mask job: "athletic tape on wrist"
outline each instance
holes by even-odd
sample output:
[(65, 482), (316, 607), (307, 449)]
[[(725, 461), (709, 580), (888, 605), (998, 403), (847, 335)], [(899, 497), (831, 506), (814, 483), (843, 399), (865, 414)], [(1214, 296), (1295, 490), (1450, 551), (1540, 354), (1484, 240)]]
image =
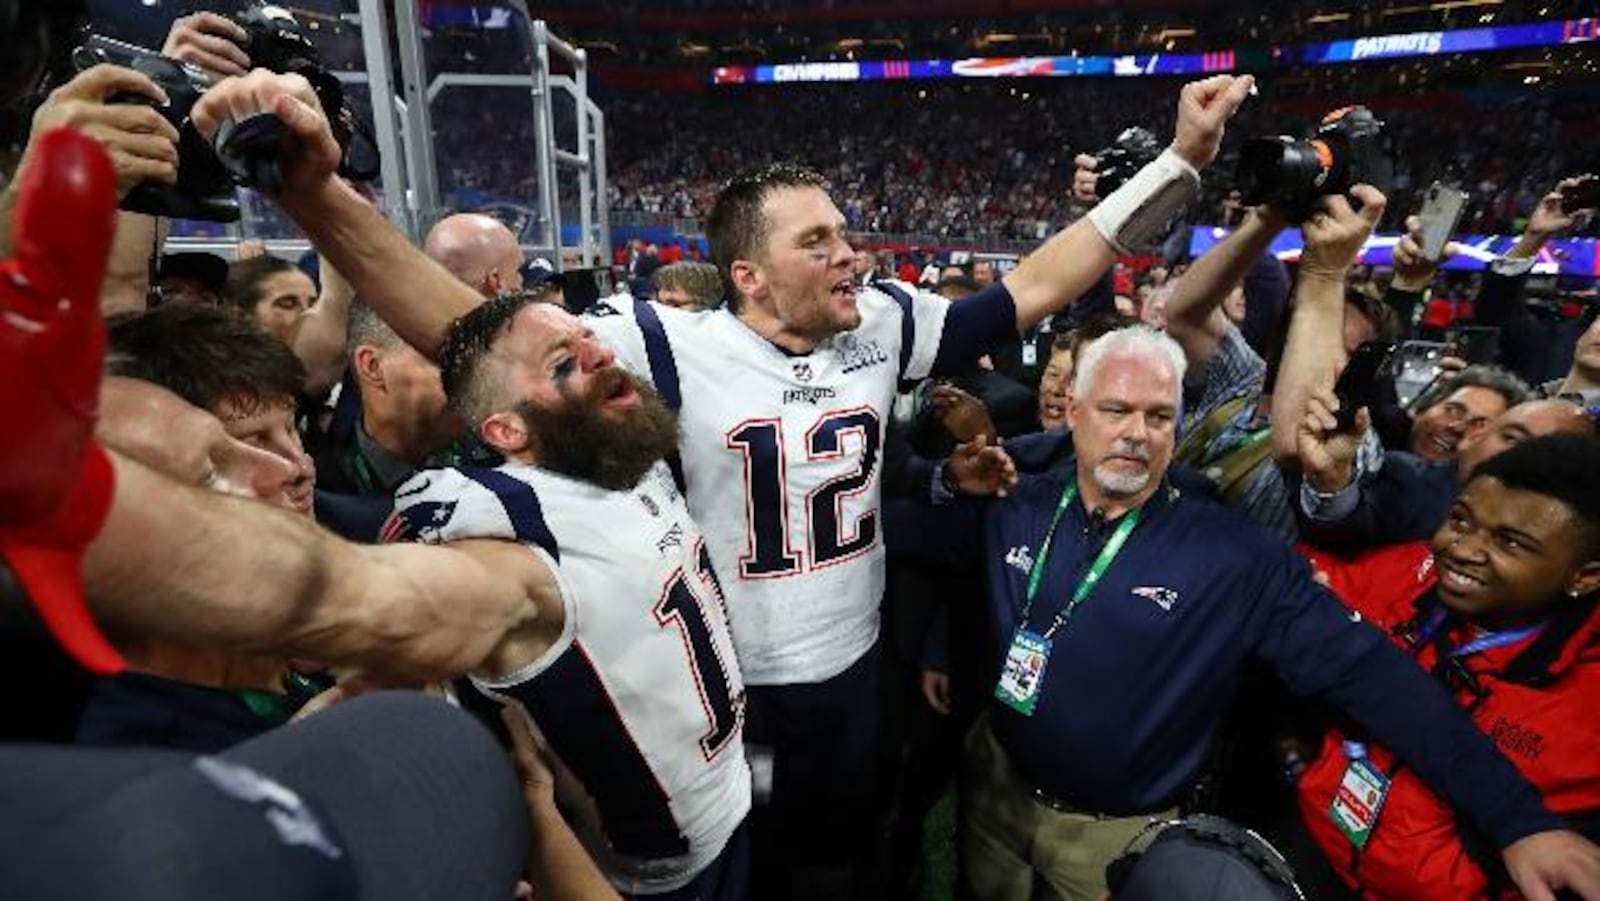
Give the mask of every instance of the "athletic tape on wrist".
[(1168, 225), (1198, 192), (1200, 181), (1198, 171), (1169, 147), (1155, 160), (1144, 167), (1125, 184), (1102, 201), (1088, 214), (1088, 218), (1100, 234), (1120, 252), (1130, 253), (1148, 249), (1158, 244)]

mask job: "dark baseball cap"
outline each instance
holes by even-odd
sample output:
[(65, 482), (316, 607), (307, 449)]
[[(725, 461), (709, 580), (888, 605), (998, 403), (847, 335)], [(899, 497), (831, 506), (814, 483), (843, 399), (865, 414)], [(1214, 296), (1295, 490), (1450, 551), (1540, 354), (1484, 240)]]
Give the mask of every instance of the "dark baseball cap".
[(229, 264), (221, 257), (211, 253), (187, 251), (166, 254), (162, 255), (158, 264), (157, 277), (172, 276), (185, 276), (194, 278), (220, 295), (225, 291), (229, 268)]

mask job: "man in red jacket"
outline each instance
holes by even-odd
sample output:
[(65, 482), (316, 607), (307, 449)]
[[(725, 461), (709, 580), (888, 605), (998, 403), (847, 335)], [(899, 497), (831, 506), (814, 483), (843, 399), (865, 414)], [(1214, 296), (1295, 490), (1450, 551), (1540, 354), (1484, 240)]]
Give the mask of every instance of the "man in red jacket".
[[(1530, 440), (1480, 465), (1431, 541), (1380, 548), (1354, 561), (1313, 557), (1352, 611), (1382, 628), (1423, 667), (1436, 675), (1499, 748), (1543, 794), (1547, 806), (1582, 831), (1600, 809), (1600, 621), (1600, 469), (1600, 442), (1591, 436), (1561, 435)], [(1389, 899), (1454, 899), (1516, 897), (1493, 851), (1391, 753), (1356, 730), (1333, 729), (1299, 783), (1300, 815), (1340, 879), (1366, 897)]]

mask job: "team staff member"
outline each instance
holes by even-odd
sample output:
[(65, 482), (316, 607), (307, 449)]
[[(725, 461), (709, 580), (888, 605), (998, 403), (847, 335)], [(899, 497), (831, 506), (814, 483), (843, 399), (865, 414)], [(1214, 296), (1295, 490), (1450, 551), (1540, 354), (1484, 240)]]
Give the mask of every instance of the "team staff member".
[[(1137, 325), (1095, 341), (1082, 355), (1068, 412), (1077, 458), (1073, 468), (1022, 481), (1005, 500), (987, 508), (984, 550), (989, 559), (988, 606), (1004, 662), (988, 715), (969, 736), (962, 854), (975, 898), (1024, 901), (1042, 890), (1054, 897), (1093, 899), (1104, 887), (1104, 868), (1153, 817), (1166, 817), (1199, 778), (1243, 666), (1252, 655), (1269, 661), (1296, 694), (1322, 696), (1360, 720), (1503, 850), (1510, 872), (1530, 898), (1550, 898), (1544, 886), (1570, 886), (1600, 898), (1600, 849), (1562, 828), (1529, 785), (1434, 683), (1311, 579), (1310, 569), (1286, 544), (1236, 511), (1175, 489), (1167, 478), (1184, 367), (1183, 353), (1170, 338)], [(951, 547), (978, 546), (970, 537), (950, 532)]]
[[(1521, 444), (1480, 465), (1431, 540), (1386, 548), (1349, 563), (1321, 555), (1316, 561), (1336, 592), (1443, 684), (1559, 814), (1593, 821), (1600, 810), (1600, 716), (1600, 617), (1595, 613), (1600, 570), (1600, 441), (1582, 436), (1550, 436)], [(1336, 873), (1364, 897), (1396, 899), (1498, 898), (1509, 885), (1496, 859), (1480, 853), (1484, 842), (1385, 747), (1368, 741), (1361, 729), (1329, 731), (1320, 756), (1307, 770), (1299, 786), (1302, 819)], [(1356, 793), (1358, 785), (1378, 794)]]

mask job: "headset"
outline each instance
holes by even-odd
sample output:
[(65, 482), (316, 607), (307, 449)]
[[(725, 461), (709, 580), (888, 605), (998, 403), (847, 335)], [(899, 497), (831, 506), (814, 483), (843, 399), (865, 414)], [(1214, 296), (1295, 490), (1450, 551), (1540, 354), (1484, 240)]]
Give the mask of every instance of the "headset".
[(1106, 882), (1113, 895), (1118, 895), (1127, 887), (1141, 861), (1154, 845), (1166, 838), (1178, 836), (1187, 837), (1228, 857), (1248, 862), (1258, 872), (1269, 891), (1279, 897), (1296, 901), (1306, 901), (1306, 896), (1300, 888), (1286, 859), (1264, 838), (1257, 833), (1223, 818), (1206, 814), (1195, 814), (1184, 818), (1152, 822), (1130, 841), (1123, 854), (1106, 866)]

